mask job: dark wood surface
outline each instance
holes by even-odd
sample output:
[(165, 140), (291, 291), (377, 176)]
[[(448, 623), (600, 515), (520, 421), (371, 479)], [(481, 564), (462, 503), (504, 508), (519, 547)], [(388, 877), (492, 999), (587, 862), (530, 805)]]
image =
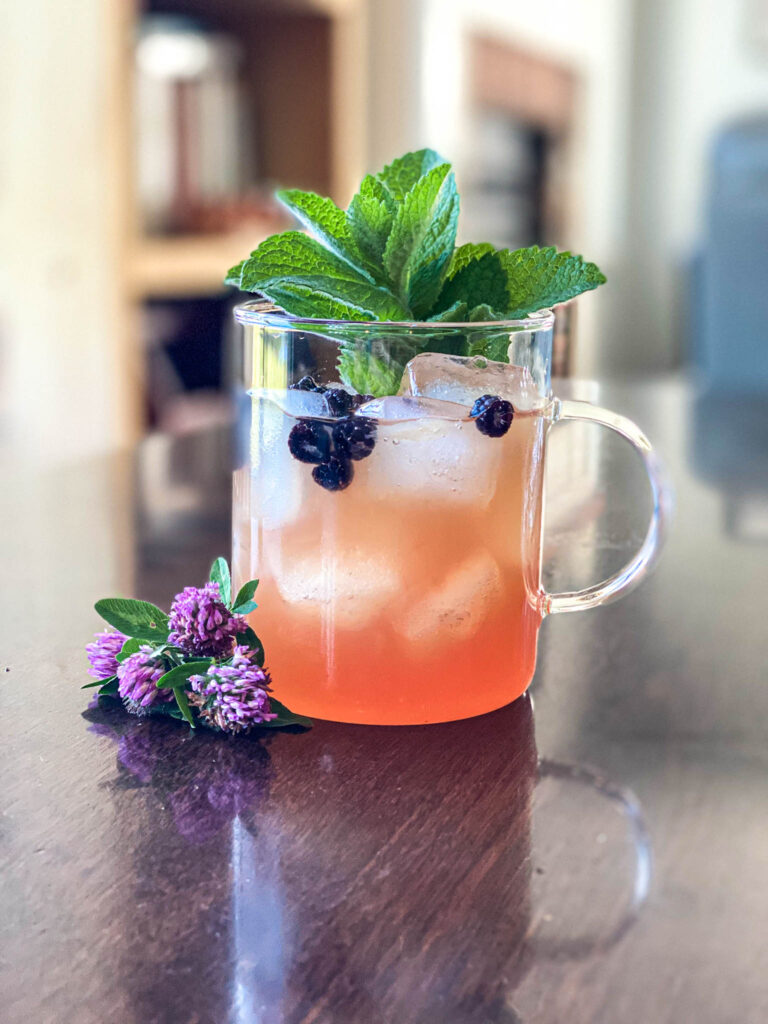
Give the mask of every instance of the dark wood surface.
[[(764, 401), (696, 397), (677, 382), (601, 389), (599, 400), (639, 419), (667, 459), (678, 495), (678, 517), (658, 571), (637, 592), (607, 609), (549, 619), (542, 627), (538, 671), (529, 698), (473, 721), (420, 728), (376, 728), (319, 722), (309, 733), (230, 741), (88, 708), (83, 645), (98, 624), (91, 607), (97, 597), (128, 592), (166, 603), (181, 585), (196, 581), (228, 543), (227, 441), (221, 436), (149, 439), (138, 452), (66, 467), (4, 467), (0, 753), (1, 809), (0, 1019), (8, 1024), (190, 1022), (249, 1024), (690, 1024), (764, 1024), (768, 1019), (768, 636), (763, 608), (768, 577), (768, 418)], [(587, 583), (621, 562), (641, 533), (647, 504), (638, 465), (590, 427), (557, 427), (548, 483), (552, 507), (545, 578), (552, 587)]]

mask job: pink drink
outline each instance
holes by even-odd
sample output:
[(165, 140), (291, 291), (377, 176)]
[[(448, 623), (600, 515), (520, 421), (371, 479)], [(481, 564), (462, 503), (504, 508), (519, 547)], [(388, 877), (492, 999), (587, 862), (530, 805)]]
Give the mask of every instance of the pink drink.
[(330, 492), (314, 483), (311, 466), (294, 459), (286, 440), (297, 421), (293, 390), (251, 393), (251, 461), (236, 472), (234, 490), (234, 571), (237, 582), (259, 577), (258, 605), (249, 620), (265, 645), (276, 696), (297, 713), (343, 721), (380, 724), (424, 723), (469, 717), (507, 704), (526, 690), (534, 671), (540, 613), (539, 586), (544, 420), (532, 396), (527, 372), (504, 365), (506, 394), (516, 408), (513, 422), (504, 437), (485, 436), (470, 417), (467, 404), (395, 396), (370, 410), (378, 413), (375, 447), (369, 456), (353, 463), (354, 478), (347, 488)]

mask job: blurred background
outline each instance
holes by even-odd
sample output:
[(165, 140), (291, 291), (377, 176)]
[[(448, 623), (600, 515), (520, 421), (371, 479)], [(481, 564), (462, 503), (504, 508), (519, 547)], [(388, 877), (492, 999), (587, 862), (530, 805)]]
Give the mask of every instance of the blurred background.
[(314, 189), (346, 205), (360, 177), (408, 149), (433, 145), (455, 163), (462, 195), (461, 241), (489, 240), (499, 245), (558, 244), (599, 263), (610, 283), (562, 312), (558, 342), (558, 372), (600, 378), (693, 369), (705, 379), (759, 392), (768, 383), (768, 357), (763, 335), (768, 296), (768, 1), (760, 0), (385, 0), (29, 0), (0, 9), (4, 56), (0, 72), (0, 426), (3, 438), (57, 460), (129, 443), (155, 429), (174, 434), (227, 419), (228, 341), (234, 294), (220, 284), (225, 271), (267, 235), (288, 225), (271, 196), (279, 184)]

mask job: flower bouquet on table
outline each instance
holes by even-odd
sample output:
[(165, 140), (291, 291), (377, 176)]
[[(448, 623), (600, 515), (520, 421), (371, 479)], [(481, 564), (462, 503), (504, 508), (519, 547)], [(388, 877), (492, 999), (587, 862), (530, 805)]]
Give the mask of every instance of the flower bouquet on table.
[(199, 725), (230, 734), (247, 732), (255, 727), (312, 726), (311, 720), (294, 714), (272, 696), (270, 674), (264, 666), (265, 656), (263, 645), (245, 617), (258, 607), (253, 599), (259, 580), (246, 582), (233, 599), (228, 561), (219, 556), (212, 565), (209, 581), (201, 587), (187, 586), (173, 600), (169, 616), (150, 602), (119, 598), (99, 600), (94, 608), (113, 629), (100, 632), (86, 648), (91, 674), (96, 681), (83, 688), (97, 687), (98, 701), (120, 702), (128, 713), (141, 716), (164, 715), (186, 721), (193, 728)]

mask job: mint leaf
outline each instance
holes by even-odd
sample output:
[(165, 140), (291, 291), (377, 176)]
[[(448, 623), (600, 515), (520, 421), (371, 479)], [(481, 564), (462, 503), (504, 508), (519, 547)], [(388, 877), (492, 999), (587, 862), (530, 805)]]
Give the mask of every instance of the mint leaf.
[(156, 688), (164, 688), (173, 689), (182, 687), (191, 676), (198, 675), (204, 675), (212, 663), (212, 658), (190, 661), (172, 668), (159, 678), (156, 683)]
[(297, 231), (289, 231), (267, 238), (244, 263), (241, 274), (241, 288), (250, 291), (259, 291), (294, 315), (302, 317), (350, 320), (394, 320), (407, 318), (408, 312), (388, 290), (371, 284), (368, 276), (325, 248), (321, 243)]
[(451, 280), (460, 271), (464, 269), (469, 264), (478, 260), (483, 256), (489, 253), (497, 251), (491, 243), (466, 243), (461, 246), (456, 248), (453, 255), (447, 276), (447, 280)]
[(225, 277), (224, 282), (225, 284), (234, 286), (240, 289), (241, 285), (242, 271), (244, 266), (247, 261), (244, 259), (228, 271)]
[[(437, 199), (435, 211), (431, 218), (426, 232), (409, 260), (411, 275), (408, 287), (408, 303), (415, 317), (419, 319), (425, 318), (432, 309), (440, 292), (444, 277), (453, 254), (459, 217), (459, 197), (453, 173), (448, 173)], [(418, 185), (414, 187), (414, 194), (419, 189)], [(407, 196), (403, 208), (409, 203)]]
[(435, 322), (463, 322), (467, 320), (468, 314), (468, 307), (466, 302), (462, 300), (458, 300), (442, 312), (429, 317), (429, 320)]
[(508, 276), (499, 254), (490, 245), (470, 245), (459, 248), (455, 253), (446, 279), (437, 302), (439, 308), (449, 307), (459, 300), (465, 301), (471, 310), (479, 306), (491, 309), (506, 310), (509, 302), (508, 291)]
[[(487, 359), (497, 362), (509, 363), (508, 351), (510, 343), (509, 331), (492, 332), (487, 337), (473, 338), (467, 354), (471, 356), (483, 356)], [(498, 318), (494, 316), (483, 316), (478, 319), (491, 320)]]
[(218, 584), (219, 592), (222, 602), (228, 607), (230, 607), (231, 597), (231, 579), (229, 567), (225, 558), (219, 556), (212, 564), (209, 576), (210, 581)]
[(423, 352), (433, 352), (451, 355), (464, 356), (469, 355), (469, 343), (466, 334), (460, 331), (453, 331), (449, 332), (437, 332), (426, 341), (422, 348)]
[(168, 616), (151, 603), (138, 600), (117, 598), (99, 600), (95, 605), (95, 610), (109, 625), (130, 637), (160, 643), (167, 641), (169, 628)]
[(379, 276), (383, 276), (383, 253), (392, 228), (397, 205), (392, 195), (383, 183), (371, 175), (367, 175), (362, 181), (359, 192), (354, 196), (348, 208), (346, 216), (349, 230), (356, 244), (363, 255), (379, 272)]
[(399, 388), (405, 364), (394, 362), (390, 359), (380, 358), (351, 346), (341, 350), (338, 361), (338, 370), (341, 380), (360, 394), (369, 394), (376, 398), (396, 394)]
[(384, 169), (375, 176), (388, 190), (396, 201), (401, 202), (417, 182), (435, 167), (448, 163), (437, 152), (431, 149), (422, 149), (417, 151), (407, 153), (383, 168)]
[(260, 581), (256, 579), (247, 582), (240, 588), (233, 604), (233, 612), (237, 614), (247, 614), (254, 610), (257, 606), (252, 599)]
[(498, 254), (507, 277), (508, 303), (506, 313), (507, 318), (518, 318), (530, 313), (562, 303), (605, 282), (606, 278), (595, 264), (586, 262), (581, 256), (566, 252), (559, 252), (553, 247), (541, 248), (533, 246), (515, 251), (503, 250)]
[[(312, 192), (306, 192), (299, 190), (281, 190), (276, 193), (277, 198), (307, 227), (324, 246), (346, 261), (359, 269), (363, 260), (363, 256), (353, 237), (348, 224), (346, 214), (329, 198), (320, 196)], [(373, 284), (373, 277), (368, 278)]]
[(604, 282), (605, 278), (596, 266), (569, 252), (558, 252), (554, 247), (542, 248), (535, 246), (517, 250), (495, 250), (485, 242), (479, 245), (468, 244), (456, 250), (437, 304), (438, 309), (444, 308), (463, 298), (470, 307), (469, 319), (474, 322), (518, 318), (565, 301)]
[(503, 319), (503, 316), (499, 316), (487, 303), (482, 303), (472, 308), (469, 314), (469, 321), (473, 322), (490, 321)]
[(420, 351), (419, 339), (416, 335), (403, 333), (392, 333), (379, 337), (368, 333), (350, 337), (349, 331), (339, 331), (334, 334), (341, 342), (338, 363), (338, 370), (341, 380), (355, 389), (360, 394), (368, 394), (378, 397), (397, 394), (406, 363)]
[(281, 286), (277, 285), (261, 289), (266, 296), (294, 316), (311, 319), (350, 321), (365, 321), (376, 320), (377, 316), (368, 308), (339, 298), (333, 294), (333, 284), (325, 284), (326, 291), (308, 284), (295, 284), (285, 281)]
[(417, 318), (425, 317), (436, 300), (453, 251), (458, 220), (459, 203), (454, 176), (448, 163), (443, 163), (433, 168), (417, 182), (406, 195), (398, 209), (384, 253), (383, 261), (393, 290), (405, 307), (409, 307)]

